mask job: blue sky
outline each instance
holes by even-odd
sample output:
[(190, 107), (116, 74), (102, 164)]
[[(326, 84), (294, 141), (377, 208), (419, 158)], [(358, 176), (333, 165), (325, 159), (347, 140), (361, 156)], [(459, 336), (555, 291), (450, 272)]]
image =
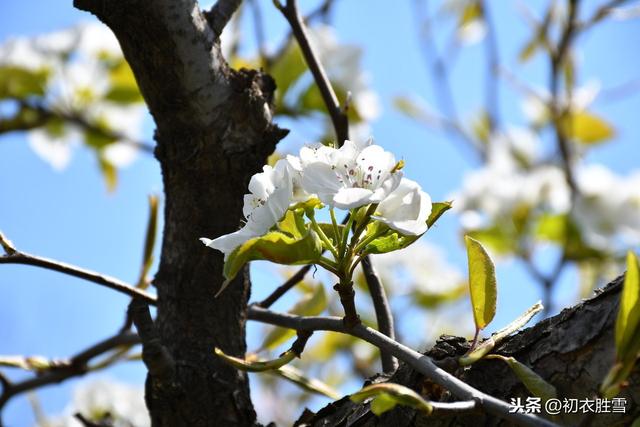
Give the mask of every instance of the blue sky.
[[(57, 173), (30, 150), (22, 134), (0, 135), (0, 229), (23, 251), (59, 259), (133, 282), (139, 269), (147, 211), (147, 194), (163, 190), (158, 165), (152, 157), (143, 155), (131, 166), (121, 171), (117, 192), (108, 194), (92, 154), (83, 149), (76, 150), (69, 168)], [(465, 173), (477, 165), (455, 142), (405, 118), (392, 107), (393, 97), (403, 94), (417, 94), (432, 102), (431, 82), (419, 49), (412, 2), (367, 1), (339, 0), (333, 20), (339, 40), (364, 46), (364, 68), (371, 74), (373, 86), (383, 102), (383, 113), (373, 125), (374, 139), (406, 161), (406, 175), (420, 182), (436, 201), (445, 199), (460, 183)], [(118, 330), (129, 299), (113, 292), (82, 281), (31, 267), (2, 265), (0, 269), (0, 354), (39, 354), (62, 358)], [(634, 21), (606, 23), (578, 41), (581, 54), (580, 83), (597, 77), (606, 89), (637, 78), (640, 58), (636, 55), (640, 26)], [(0, 43), (12, 36), (42, 34), (94, 18), (73, 8), (70, 1), (27, 0), (20, 2), (3, 2), (0, 8)], [(639, 168), (640, 129), (637, 125), (640, 97), (632, 95), (616, 103), (595, 103), (595, 110), (616, 124), (618, 137), (614, 142), (592, 150), (587, 161), (604, 163), (621, 174)], [(503, 64), (528, 83), (545, 86), (548, 65), (539, 57), (525, 66), (517, 64), (516, 55), (530, 31), (516, 11), (515, 2), (492, 2)], [(538, 292), (517, 263), (499, 264), (498, 273), (500, 287), (496, 327), (502, 326), (540, 298)], [(461, 116), (474, 112), (482, 105), (484, 70), (481, 44), (464, 50), (451, 77)], [(425, 239), (442, 247), (451, 262), (466, 272), (466, 256), (462, 247), (455, 217), (449, 214)], [(58, 413), (64, 408), (74, 381), (38, 391), (46, 413)], [(33, 415), (24, 396), (14, 399), (7, 407), (3, 420), (11, 427), (31, 425)], [(515, 124), (524, 124), (517, 97), (502, 84), (501, 109), (504, 119)], [(145, 373), (139, 365), (124, 365), (109, 371), (108, 375), (141, 384)], [(282, 18), (272, 9), (270, 1), (263, 1), (267, 34), (280, 34), (285, 27)], [(558, 294), (560, 305), (574, 298), (575, 273), (564, 274)], [(268, 293), (273, 281), (260, 271), (253, 293), (255, 300)], [(300, 133), (294, 133), (282, 144), (291, 148), (304, 141)], [(148, 123), (145, 135), (151, 142), (152, 124)], [(541, 9), (547, 2), (534, 1), (531, 7)], [(601, 2), (585, 1), (588, 10)], [(250, 40), (254, 37), (249, 31), (244, 35)]]

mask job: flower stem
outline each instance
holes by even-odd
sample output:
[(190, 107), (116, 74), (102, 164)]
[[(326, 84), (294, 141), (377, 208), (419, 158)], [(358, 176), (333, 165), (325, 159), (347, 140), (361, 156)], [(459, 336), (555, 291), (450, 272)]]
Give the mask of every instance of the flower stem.
[(349, 232), (353, 224), (355, 215), (355, 211), (351, 210), (349, 214), (349, 218), (345, 227), (342, 238), (340, 244), (340, 249), (341, 259), (345, 258)]
[(339, 246), (340, 246), (341, 243), (340, 238), (341, 236), (339, 232), (339, 229), (333, 206), (329, 208), (332, 223), (334, 232), (334, 237)]
[(311, 222), (312, 228), (318, 235), (325, 245), (327, 249), (331, 252), (337, 262), (339, 259), (339, 255), (337, 250), (332, 241), (328, 238), (324, 232), (315, 220), (315, 217), (312, 212), (311, 214), (307, 213), (307, 215)]

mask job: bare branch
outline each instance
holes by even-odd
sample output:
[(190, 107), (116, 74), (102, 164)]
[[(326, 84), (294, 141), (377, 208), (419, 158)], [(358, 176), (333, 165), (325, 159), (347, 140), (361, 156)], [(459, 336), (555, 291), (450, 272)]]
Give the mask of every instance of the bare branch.
[(150, 374), (163, 382), (172, 381), (175, 370), (175, 361), (167, 349), (162, 344), (150, 314), (148, 304), (140, 298), (134, 298), (129, 305), (128, 313), (138, 331), (143, 346), (142, 357), (144, 362), (147, 367)]
[[(567, 183), (571, 190), (574, 199), (578, 191), (573, 171), (573, 157), (571, 147), (562, 124), (564, 118), (567, 112), (565, 108), (570, 108), (570, 99), (566, 100), (566, 107), (560, 105), (559, 96), (561, 72), (562, 68), (567, 58), (568, 50), (575, 34), (579, 0), (569, 0), (569, 8), (566, 27), (565, 27), (554, 53), (550, 57), (551, 63), (550, 72), (550, 90), (551, 94), (550, 103), (550, 109), (552, 114), (556, 140), (562, 159), (565, 176)], [(570, 98), (571, 88), (567, 88), (567, 98)]]
[(322, 330), (338, 332), (358, 337), (381, 349), (383, 349), (409, 365), (416, 370), (450, 391), (459, 398), (466, 400), (474, 400), (487, 412), (503, 419), (525, 426), (537, 427), (544, 426), (556, 426), (556, 424), (531, 414), (519, 413), (510, 413), (510, 407), (506, 402), (488, 395), (472, 387), (435, 365), (430, 358), (393, 340), (377, 331), (361, 324), (349, 328), (345, 326), (341, 318), (333, 317), (304, 317), (283, 313), (278, 313), (253, 306), (249, 306), (248, 319), (297, 330)]
[(240, 5), (243, 0), (218, 0), (210, 10), (204, 14), (216, 38), (220, 36), (224, 28), (231, 19), (233, 15)]
[(40, 267), (83, 279), (106, 287), (117, 291), (132, 297), (137, 297), (152, 305), (156, 305), (156, 297), (142, 290), (132, 286), (115, 278), (89, 270), (78, 267), (62, 262), (17, 251), (4, 256), (0, 256), (0, 264), (17, 264), (30, 265)]
[(306, 265), (298, 270), (297, 272), (281, 285), (277, 288), (266, 298), (262, 301), (256, 304), (259, 306), (264, 308), (268, 308), (287, 292), (297, 284), (301, 282), (304, 278), (307, 273), (312, 267), (312, 265)]
[(58, 119), (70, 123), (79, 127), (83, 130), (91, 132), (112, 140), (117, 141), (149, 154), (154, 154), (154, 148), (151, 144), (136, 140), (124, 134), (106, 129), (95, 124), (85, 117), (79, 111), (69, 112), (51, 108), (43, 104), (35, 104), (20, 100), (20, 110), (13, 117), (7, 118), (0, 118), (0, 134), (16, 131), (26, 131), (35, 129), (43, 126), (53, 119)]
[(347, 116), (341, 108), (335, 92), (322, 65), (319, 61), (315, 52), (309, 41), (308, 33), (302, 18), (298, 10), (296, 0), (287, 0), (284, 6), (276, 2), (278, 8), (289, 23), (309, 68), (320, 91), (323, 101), (326, 106), (336, 134), (338, 145), (342, 145), (349, 137), (348, 121)]
[[(394, 340), (395, 336), (393, 315), (385, 292), (384, 287), (372, 264), (370, 257), (367, 256), (362, 259), (362, 267), (365, 278), (373, 303), (376, 315), (378, 330), (385, 335)], [(381, 351), (381, 359), (383, 372), (388, 373), (394, 372), (398, 367), (398, 361), (392, 355), (385, 351)]]
[(112, 336), (89, 347), (83, 350), (71, 357), (67, 364), (57, 366), (44, 372), (34, 377), (16, 383), (12, 383), (7, 380), (3, 382), (3, 389), (0, 398), (0, 409), (13, 397), (19, 394), (47, 385), (61, 382), (74, 377), (81, 376), (89, 372), (89, 368), (88, 363), (94, 358), (122, 346), (133, 346), (140, 342), (138, 335), (130, 331), (126, 331)]

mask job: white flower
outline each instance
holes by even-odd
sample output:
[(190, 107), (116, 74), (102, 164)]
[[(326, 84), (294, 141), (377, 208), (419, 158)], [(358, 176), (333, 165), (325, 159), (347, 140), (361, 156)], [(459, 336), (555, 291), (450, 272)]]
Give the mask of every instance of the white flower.
[(431, 212), (431, 199), (429, 195), (423, 191), (419, 185), (415, 182), (406, 178), (402, 178), (399, 186), (384, 199), (379, 205), (377, 209), (378, 215), (372, 218), (379, 220), (395, 230), (407, 235), (420, 235), (427, 231), (428, 226), (426, 222)]
[(383, 282), (393, 290), (394, 294), (405, 294), (415, 290), (435, 294), (445, 293), (461, 285), (464, 281), (462, 274), (447, 262), (442, 252), (439, 248), (419, 240), (403, 250), (390, 252), (383, 254), (372, 255), (372, 261), (380, 274)]
[(605, 250), (614, 250), (622, 246), (631, 246), (640, 244), (640, 173), (635, 174), (626, 179), (616, 175), (602, 165), (591, 165), (578, 169), (576, 179), (579, 190), (573, 217), (578, 224), (585, 240), (591, 246)]
[(213, 240), (206, 238), (199, 239), (207, 246), (219, 250), (225, 254), (225, 258), (236, 248), (251, 238), (263, 235), (284, 216), (292, 201), (293, 193), (292, 173), (293, 169), (289, 161), (285, 159), (280, 159), (273, 168), (267, 165), (263, 167), (263, 172), (253, 175), (249, 184), (249, 193), (244, 196), (243, 213), (246, 219), (246, 223), (243, 228), (233, 233), (221, 236)]
[(402, 176), (402, 172), (394, 170), (397, 164), (394, 156), (377, 145), (367, 145), (363, 148), (351, 141), (346, 141), (340, 149), (334, 149), (325, 159), (310, 163), (303, 169), (303, 187), (310, 193), (315, 193), (323, 203), (342, 209), (353, 209), (367, 204), (380, 202), (399, 185)]
[(114, 427), (125, 427), (129, 426), (144, 427), (151, 425), (149, 416), (144, 399), (144, 390), (139, 387), (134, 387), (121, 383), (102, 379), (80, 384), (74, 391), (72, 403), (65, 409), (65, 415), (47, 422), (52, 427), (79, 427), (83, 425), (74, 417), (74, 413), (80, 413), (91, 420), (98, 420), (108, 414)]

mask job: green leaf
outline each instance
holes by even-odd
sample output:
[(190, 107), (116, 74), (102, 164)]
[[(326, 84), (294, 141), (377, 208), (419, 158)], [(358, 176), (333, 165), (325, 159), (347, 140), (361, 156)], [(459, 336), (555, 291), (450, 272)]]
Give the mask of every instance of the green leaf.
[(483, 358), (487, 354), (506, 337), (514, 333), (519, 329), (523, 327), (531, 320), (534, 315), (543, 310), (543, 307), (541, 303), (537, 302), (516, 319), (508, 325), (494, 334), (488, 339), (482, 342), (466, 354), (458, 359), (461, 366), (467, 366), (472, 364)]
[(298, 44), (292, 41), (288, 45), (280, 55), (276, 58), (269, 71), (270, 74), (274, 79), (277, 85), (276, 96), (276, 109), (282, 109), (284, 97), (291, 86), (308, 70)]
[(116, 167), (105, 158), (103, 156), (99, 156), (99, 166), (103, 176), (109, 192), (113, 192), (117, 185), (117, 171)]
[(393, 103), (396, 109), (403, 113), (410, 118), (421, 121), (429, 121), (427, 117), (429, 117), (423, 106), (419, 105), (415, 100), (409, 97), (405, 96), (399, 96), (393, 99)]
[(471, 300), (476, 328), (480, 330), (487, 326), (493, 318), (496, 310), (497, 288), (495, 274), (495, 268), (493, 263), (483, 246), (477, 240), (465, 235), (465, 241), (467, 249), (469, 274), (469, 283)]
[(289, 365), (285, 365), (274, 371), (268, 371), (268, 372), (281, 377), (297, 385), (310, 392), (326, 396), (334, 400), (338, 400), (341, 395), (334, 388), (319, 380), (318, 379), (306, 377), (301, 371), (294, 367)]
[[(296, 108), (299, 112), (304, 114), (317, 111), (318, 112), (327, 113), (327, 109), (319, 89), (316, 83), (312, 82), (303, 90), (302, 94), (297, 101)], [(362, 116), (358, 111), (356, 106), (352, 103), (349, 107), (347, 114), (350, 123), (358, 123), (362, 121)], [(332, 86), (336, 94), (336, 97), (342, 102), (347, 99), (347, 91), (339, 82), (331, 81)]]
[(627, 270), (625, 276), (615, 328), (615, 333), (616, 351), (618, 360), (624, 360), (629, 353), (630, 348), (634, 347), (632, 340), (634, 334), (638, 328), (640, 321), (640, 273), (637, 256), (630, 250), (627, 254)]
[(459, 18), (458, 26), (462, 27), (482, 18), (482, 9), (479, 3), (475, 1), (469, 1), (463, 8)]
[(44, 96), (47, 83), (50, 73), (46, 68), (35, 70), (31, 70), (24, 68), (13, 66), (0, 66), (0, 99), (13, 98), (23, 99), (29, 96)]
[(247, 262), (254, 260), (267, 260), (276, 263), (290, 265), (296, 265), (311, 264), (318, 260), (322, 253), (322, 242), (315, 232), (309, 229), (301, 237), (293, 237), (289, 234), (281, 231), (272, 231), (263, 236), (254, 238), (249, 240), (234, 250), (229, 256), (225, 263), (224, 270), (224, 275), (228, 282), (233, 279)]
[(446, 201), (444, 202), (433, 202), (432, 207), (431, 214), (427, 220), (427, 224), (430, 229), (442, 215), (447, 211), (452, 208), (452, 201)]
[[(322, 283), (318, 283), (312, 290), (312, 292), (307, 293), (301, 300), (296, 303), (289, 313), (301, 316), (316, 316), (322, 313), (327, 308), (327, 297)], [(273, 349), (289, 339), (295, 335), (295, 331), (289, 328), (275, 327), (264, 339), (261, 349)]]
[[(381, 254), (405, 248), (417, 240), (422, 236), (416, 236), (404, 235), (397, 231), (390, 228), (384, 224), (374, 220), (367, 229), (367, 235), (380, 234), (380, 236), (373, 240), (366, 246), (365, 251), (368, 254)], [(452, 202), (436, 202), (432, 204), (432, 210), (430, 215), (426, 222), (430, 229), (444, 213), (452, 207)]]
[(576, 141), (585, 145), (592, 145), (604, 142), (615, 136), (615, 130), (610, 124), (603, 119), (591, 113), (584, 111), (580, 111), (567, 116), (561, 121), (561, 128), (566, 137)]
[(153, 250), (155, 246), (155, 240), (157, 233), (157, 231), (158, 196), (152, 194), (149, 198), (149, 215), (145, 237), (145, 241), (143, 255), (143, 259), (141, 269), (137, 283), (137, 288), (146, 289), (149, 284), (147, 277), (149, 271), (153, 263)]
[(574, 261), (592, 260), (602, 258), (602, 253), (596, 249), (588, 246), (585, 242), (577, 225), (573, 222), (567, 214), (555, 215), (542, 214), (538, 220), (535, 232), (535, 236), (542, 240), (544, 240), (559, 244), (564, 248), (565, 258)]
[(501, 254), (501, 255), (513, 253), (517, 250), (517, 239), (515, 239), (514, 233), (504, 224), (496, 224), (488, 227), (470, 230), (465, 231), (467, 235), (475, 239), (483, 242), (497, 254)]
[(491, 128), (490, 117), (487, 111), (483, 109), (478, 115), (472, 122), (472, 128), (473, 134), (477, 140), (481, 142), (486, 145), (489, 143)]
[(289, 363), (296, 357), (295, 353), (291, 350), (284, 352), (279, 358), (268, 361), (251, 361), (227, 355), (220, 348), (215, 348), (214, 351), (217, 356), (227, 363), (239, 370), (250, 372), (259, 372), (277, 369)]
[(452, 302), (457, 300), (467, 293), (468, 286), (465, 282), (453, 288), (443, 292), (435, 292), (415, 291), (412, 295), (416, 303), (423, 307), (431, 309), (435, 308), (445, 303)]
[(111, 86), (105, 97), (106, 100), (125, 105), (135, 103), (142, 102), (143, 98), (140, 92), (134, 75), (128, 63), (123, 59), (121, 59), (110, 65), (109, 75)]
[(397, 404), (408, 406), (412, 407), (428, 415), (433, 411), (432, 405), (418, 394), (409, 388), (399, 384), (389, 383), (381, 383), (368, 386), (350, 396), (351, 400), (356, 403), (360, 403), (369, 398), (374, 397), (371, 408), (375, 415), (379, 415), (388, 410), (393, 408)]
[(507, 357), (499, 355), (490, 355), (486, 358), (498, 359), (506, 362), (516, 375), (529, 391), (533, 395), (540, 398), (544, 401), (557, 398), (557, 392), (556, 388), (545, 380), (530, 368), (527, 366), (519, 362), (514, 357)]
[(370, 404), (370, 407), (373, 413), (377, 416), (379, 416), (395, 407), (397, 403), (393, 396), (385, 393), (381, 393), (375, 397)]

